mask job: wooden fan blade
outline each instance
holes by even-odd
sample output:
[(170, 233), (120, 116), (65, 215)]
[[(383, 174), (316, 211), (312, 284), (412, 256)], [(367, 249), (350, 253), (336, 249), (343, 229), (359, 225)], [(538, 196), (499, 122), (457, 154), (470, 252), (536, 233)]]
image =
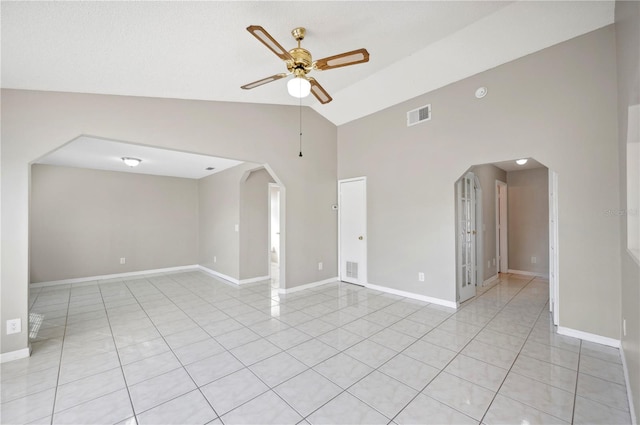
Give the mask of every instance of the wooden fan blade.
[(315, 68), (319, 70), (326, 70), (331, 69), (367, 62), (369, 61), (369, 52), (363, 48), (357, 50), (351, 51), (318, 60), (315, 63)]
[(308, 78), (311, 85), (310, 89), (312, 94), (323, 104), (331, 102), (332, 98), (320, 84), (313, 78)]
[(268, 48), (281, 59), (284, 61), (293, 60), (293, 59), (289, 52), (280, 45), (263, 27), (254, 25), (247, 27), (248, 31)]
[(280, 73), (251, 83), (241, 86), (242, 89), (248, 90), (280, 79), (285, 78), (288, 74), (284, 73)]

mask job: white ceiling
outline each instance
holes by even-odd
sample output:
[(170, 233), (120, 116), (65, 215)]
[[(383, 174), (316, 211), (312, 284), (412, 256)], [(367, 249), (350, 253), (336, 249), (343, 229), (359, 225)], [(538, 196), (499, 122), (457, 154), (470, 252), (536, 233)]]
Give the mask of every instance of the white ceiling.
[(613, 23), (614, 1), (363, 1), (341, 2), (325, 1), (249, 2), (242, 1), (166, 2), (58, 2), (2, 1), (1, 6), (2, 87), (24, 89), (293, 105), (298, 101), (287, 95), (283, 79), (249, 91), (240, 90), (242, 85), (286, 70), (283, 63), (244, 29), (249, 25), (261, 25), (288, 49), (296, 45), (289, 31), (297, 26), (305, 26), (308, 32), (303, 44), (317, 59), (361, 47), (367, 48), (371, 54), (370, 63), (313, 74), (333, 98), (333, 102), (323, 106), (311, 96), (302, 101), (337, 125), (345, 123), (560, 42)]
[[(196, 154), (162, 149), (85, 136), (81, 136), (41, 159), (36, 163), (43, 164), (124, 172), (178, 177), (194, 179), (199, 179), (243, 163), (241, 161), (219, 158)], [(121, 157), (131, 157), (143, 160), (137, 167), (125, 166)], [(214, 167), (214, 170), (205, 170), (209, 167)]]
[(546, 167), (546, 166), (532, 158), (527, 158), (527, 162), (522, 165), (517, 165), (516, 160), (497, 162), (491, 164), (507, 172), (533, 169)]

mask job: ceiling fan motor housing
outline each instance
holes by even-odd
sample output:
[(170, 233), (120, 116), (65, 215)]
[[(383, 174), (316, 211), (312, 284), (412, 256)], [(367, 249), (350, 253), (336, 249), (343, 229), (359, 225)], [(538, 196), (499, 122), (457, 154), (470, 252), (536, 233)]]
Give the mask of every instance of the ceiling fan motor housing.
[(289, 71), (297, 74), (296, 70), (304, 71), (304, 75), (312, 69), (312, 59), (311, 55), (309, 51), (301, 47), (297, 47), (290, 50), (289, 53), (293, 58), (293, 62), (289, 61), (288, 60), (287, 67)]

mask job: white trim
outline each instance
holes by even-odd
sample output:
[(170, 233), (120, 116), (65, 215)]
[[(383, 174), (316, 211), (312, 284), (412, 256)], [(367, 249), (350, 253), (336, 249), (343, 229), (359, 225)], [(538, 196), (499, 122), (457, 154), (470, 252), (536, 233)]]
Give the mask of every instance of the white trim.
[[(273, 183), (269, 182), (267, 190), (268, 202), (268, 235), (267, 258), (267, 269), (269, 274), (268, 278), (272, 278), (271, 267), (271, 249), (273, 244), (272, 225), (272, 215), (274, 206), (272, 200), (272, 193), (273, 189), (277, 189), (278, 195), (278, 200), (279, 202), (280, 196), (280, 187), (277, 183)], [(279, 271), (278, 275), (282, 274), (280, 269), (280, 259), (281, 255), (280, 248), (280, 235), (278, 235), (278, 249), (277, 253), (278, 259), (278, 267)], [(278, 221), (280, 225), (280, 205), (278, 201)]]
[(297, 286), (292, 288), (282, 288), (278, 289), (278, 294), (288, 294), (301, 291), (323, 285), (328, 283), (337, 282), (339, 277), (333, 277), (331, 278), (306, 284)]
[[(495, 194), (496, 204), (495, 208), (496, 214), (496, 263), (497, 261), (496, 267), (497, 271), (504, 273), (508, 268), (508, 217), (507, 213), (508, 209), (508, 194), (507, 190), (508, 186), (507, 183), (496, 179), (495, 182)], [(503, 212), (502, 218), (504, 218), (505, 224), (504, 228), (505, 238), (504, 237), (505, 244), (503, 248), (501, 245), (500, 238), (500, 213)], [(502, 188), (503, 197), (499, 196), (500, 191), (499, 187)], [(501, 246), (504, 256), (500, 256), (501, 250)], [(504, 208), (500, 208), (501, 204), (503, 204)], [(503, 198), (504, 202), (500, 203)]]
[(11, 361), (30, 357), (31, 352), (31, 348), (28, 347), (23, 349), (5, 353), (0, 354), (0, 363), (10, 362)]
[(279, 266), (279, 285), (284, 287), (286, 284), (286, 272), (285, 274), (286, 266), (286, 187), (282, 181), (268, 163), (263, 163), (264, 167), (279, 187), (280, 191), (279, 205), (280, 223), (280, 233), (279, 260), (278, 264)]
[(483, 281), (482, 286), (485, 286), (498, 279), (499, 278), (499, 274), (496, 273), (495, 275)]
[(91, 281), (104, 280), (125, 277), (139, 276), (141, 275), (162, 273), (191, 270), (197, 269), (199, 265), (189, 265), (185, 266), (179, 266), (159, 269), (155, 269), (122, 273), (87, 277), (66, 279), (54, 281), (31, 283), (29, 287), (35, 288), (67, 284), (79, 283)]
[(548, 275), (543, 273), (539, 273), (527, 271), (516, 270), (512, 269), (508, 269), (508, 273), (512, 274), (516, 274), (528, 276), (533, 276), (548, 279)]
[(404, 297), (426, 302), (443, 306), (455, 309), (457, 309), (457, 304), (456, 302), (444, 300), (410, 292), (395, 289), (368, 283), (367, 282), (364, 286), (369, 289), (377, 290), (383, 292)]
[(632, 396), (632, 392), (630, 384), (629, 373), (627, 365), (626, 359), (622, 345), (620, 348), (620, 352), (623, 368), (626, 388), (631, 418), (631, 423), (635, 425), (637, 424), (637, 418), (635, 412), (634, 405), (634, 401)]
[(549, 299), (549, 307), (552, 313), (552, 320), (554, 326), (559, 324), (559, 254), (559, 243), (558, 190), (558, 174), (550, 169), (548, 169), (548, 178), (549, 184), (548, 188), (549, 202)]
[(200, 265), (198, 265), (197, 268), (202, 271), (213, 276), (227, 281), (232, 283), (236, 285), (240, 285), (240, 281), (237, 279), (208, 268)]
[(602, 336), (586, 332), (564, 327), (558, 325), (557, 329), (557, 333), (563, 335), (578, 338), (587, 341), (605, 345), (616, 348), (620, 348), (621, 342), (620, 340)]
[(238, 284), (240, 285), (258, 282), (264, 281), (270, 279), (270, 275), (268, 275), (264, 276), (246, 279), (241, 279)]

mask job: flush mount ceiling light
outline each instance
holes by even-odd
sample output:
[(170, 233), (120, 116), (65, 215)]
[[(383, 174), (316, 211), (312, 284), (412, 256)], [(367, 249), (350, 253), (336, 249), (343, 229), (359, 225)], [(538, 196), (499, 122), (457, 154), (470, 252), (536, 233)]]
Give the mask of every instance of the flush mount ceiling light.
[(135, 167), (139, 165), (142, 161), (143, 160), (135, 158), (127, 157), (123, 157), (121, 158), (125, 165), (129, 166), (130, 167)]
[(517, 161), (516, 159), (516, 164), (521, 165), (523, 165), (527, 163), (528, 159), (518, 159)]

